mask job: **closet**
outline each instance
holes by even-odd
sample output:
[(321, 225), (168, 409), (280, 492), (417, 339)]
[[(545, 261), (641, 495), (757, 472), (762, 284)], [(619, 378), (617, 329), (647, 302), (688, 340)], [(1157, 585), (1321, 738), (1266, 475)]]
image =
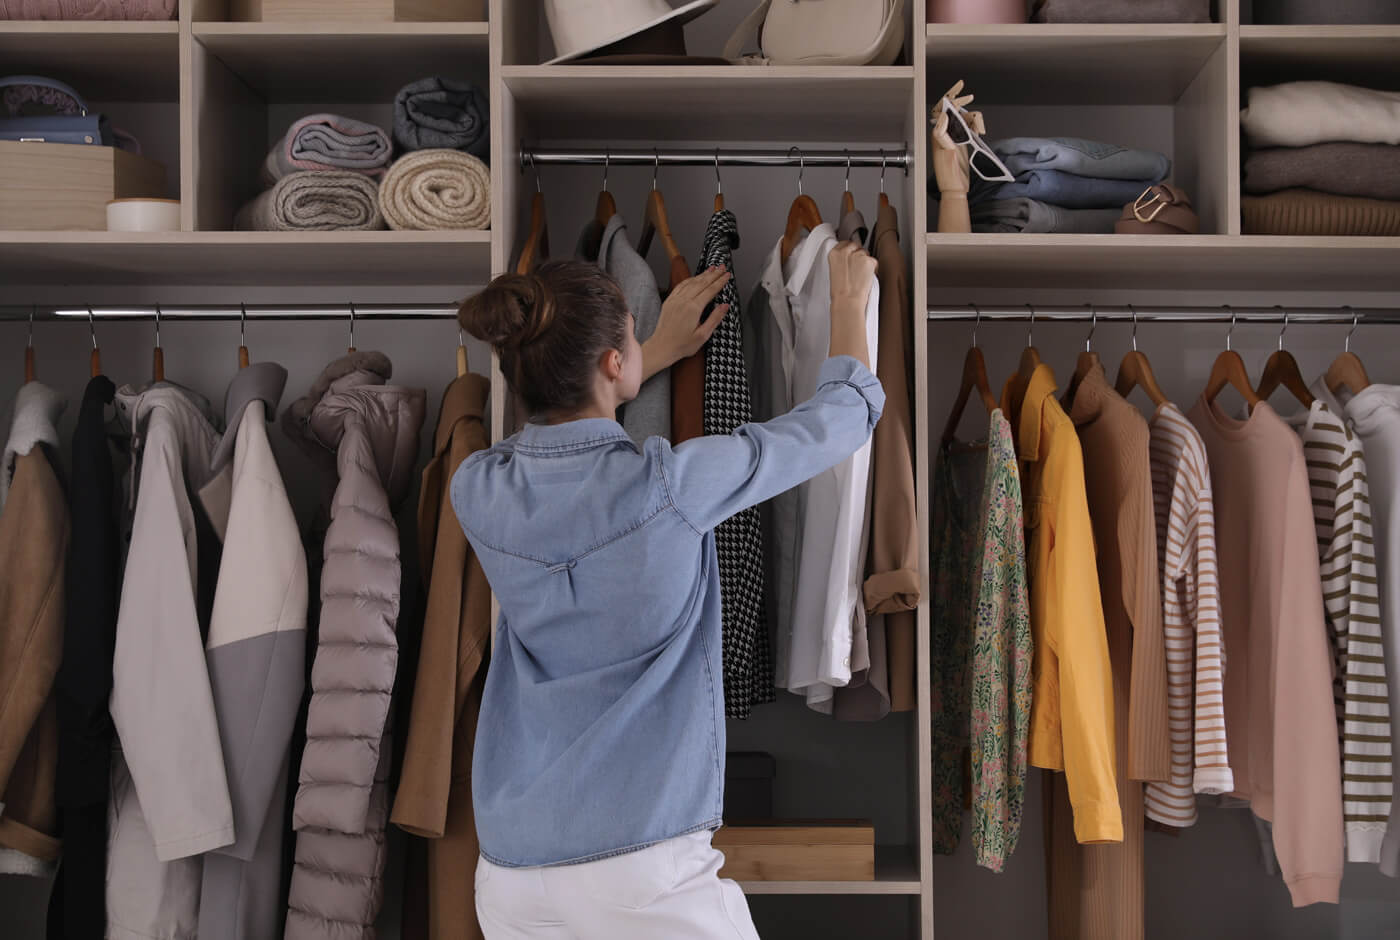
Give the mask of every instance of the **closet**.
[[(848, 187), (870, 222), (882, 190), (897, 210), (913, 296), (916, 475), (921, 531), (928, 529), (930, 459), (957, 394), (976, 303), (987, 314), (1037, 308), (1033, 343), (1063, 381), (1085, 343), (1090, 303), (1102, 310), (1092, 344), (1112, 367), (1133, 344), (1126, 306), (1181, 314), (1229, 304), (1242, 313), (1230, 342), (1257, 381), (1280, 326), (1253, 318), (1279, 304), (1294, 312), (1286, 342), (1310, 380), (1341, 353), (1349, 324), (1309, 322), (1305, 310), (1400, 310), (1400, 239), (1241, 236), (1239, 111), (1250, 83), (1318, 77), (1400, 90), (1400, 27), (1254, 26), (1247, 0), (1218, 0), (1213, 23), (1169, 26), (926, 25), (923, 2), (908, 3), (907, 64), (886, 67), (540, 66), (552, 53), (541, 0), (490, 0), (487, 20), (446, 23), (235, 23), (222, 0), (182, 0), (178, 21), (149, 24), (0, 22), (0, 73), (59, 74), (124, 120), (168, 170), (166, 196), (182, 200), (182, 230), (168, 233), (0, 232), (0, 410), (21, 383), (31, 304), (38, 378), (66, 394), (65, 446), (92, 350), (86, 307), (105, 312), (92, 323), (107, 373), (120, 383), (149, 375), (155, 303), (168, 310), (160, 329), (167, 376), (221, 402), (240, 344), (290, 370), (284, 406), (349, 345), (386, 352), (397, 383), (429, 390), (422, 453), (426, 460), (442, 388), (455, 376), (456, 324), (434, 315), (517, 262), (540, 194), (551, 257), (570, 257), (605, 176), (596, 154), (630, 154), (606, 167), (608, 189), (636, 235), (655, 176), (675, 240), (694, 269), (718, 184), (740, 227), (734, 266), (746, 301), (800, 184), (831, 221), (848, 185), (842, 151), (858, 152)], [(764, 938), (1045, 937), (1045, 872), (1040, 771), (1029, 773), (1021, 841), (1002, 875), (975, 868), (966, 826), (958, 854), (938, 857), (930, 850), (931, 751), (927, 585), (919, 612), (918, 709), (869, 724), (831, 722), (788, 694), (729, 724), (729, 750), (771, 752), (778, 764), (773, 807), (780, 817), (871, 819), (877, 844), (874, 881), (745, 883)], [(386, 125), (394, 90), (421, 75), (452, 75), (490, 86), (492, 229), (461, 232), (268, 233), (232, 231), (233, 212), (256, 190), (256, 165), (292, 119), (322, 109)], [(989, 137), (1076, 135), (1153, 149), (1169, 155), (1202, 220), (1195, 236), (937, 235), (927, 207), (929, 105), (962, 78), (986, 115)], [(1203, 808), (1199, 824), (1178, 838), (1146, 837), (1148, 937), (1365, 938), (1400, 923), (1400, 887), (1368, 866), (1348, 866), (1341, 905), (1292, 910), (1282, 883), (1264, 873), (1248, 814)], [(1187, 407), (1224, 344), (1229, 323), (1140, 319), (1135, 335), (1167, 397)], [(1030, 325), (986, 315), (975, 331), (995, 396), (1016, 368)], [(43, 937), (44, 888), (0, 877), (0, 934), (20, 940)], [(1400, 382), (1400, 328), (1362, 317), (1351, 340), (1375, 382)], [(751, 3), (727, 0), (686, 30), (691, 54), (716, 54)], [(491, 376), (490, 427), (497, 440), (518, 420), (487, 349), (468, 340), (470, 368)], [(313, 469), (274, 427), (271, 439), (300, 518), (311, 501)], [(397, 938), (399, 854), (392, 854), (381, 937)], [(774, 165), (712, 165), (698, 156), (716, 151), (770, 153)], [(668, 265), (659, 238), (648, 256), (663, 284)], [(963, 428), (972, 431), (980, 405), (974, 394)], [(949, 307), (965, 307), (967, 320), (948, 320)], [(239, 304), (252, 307), (240, 334)]]

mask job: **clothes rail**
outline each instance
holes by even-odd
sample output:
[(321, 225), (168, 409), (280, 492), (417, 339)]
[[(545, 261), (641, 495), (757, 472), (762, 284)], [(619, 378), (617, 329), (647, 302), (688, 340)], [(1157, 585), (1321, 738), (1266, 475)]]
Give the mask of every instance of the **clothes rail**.
[(708, 149), (622, 149), (598, 151), (567, 148), (536, 148), (522, 147), (519, 160), (522, 171), (531, 166), (587, 165), (606, 166), (717, 166), (784, 167), (845, 167), (902, 169), (906, 176), (913, 162), (913, 155), (906, 146), (890, 149), (828, 149), (806, 150), (797, 146), (782, 150), (716, 148)]
[(124, 305), (117, 307), (62, 305), (16, 305), (0, 306), (0, 321), (27, 321), (32, 317), (37, 321), (85, 321), (89, 319), (108, 321), (133, 320), (155, 320), (158, 314), (160, 321), (237, 321), (245, 318), (249, 320), (348, 320), (352, 317), (357, 320), (443, 320), (455, 318), (459, 305), (452, 303), (407, 305), (385, 304), (303, 305), (154, 305)]
[(1105, 305), (1055, 306), (984, 306), (969, 304), (958, 306), (930, 306), (927, 311), (927, 320), (949, 322), (1070, 322), (1074, 323), (1107, 322), (1156, 322), (1214, 324), (1262, 324), (1319, 325), (1400, 324), (1400, 310), (1383, 308), (1250, 306), (1170, 307)]

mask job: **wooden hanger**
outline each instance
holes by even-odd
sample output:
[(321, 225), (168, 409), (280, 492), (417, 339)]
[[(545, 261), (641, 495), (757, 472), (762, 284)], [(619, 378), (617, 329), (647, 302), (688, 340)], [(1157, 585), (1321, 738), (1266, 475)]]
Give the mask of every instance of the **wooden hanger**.
[(459, 378), (467, 374), (468, 370), (468, 357), (461, 328), (459, 325), (458, 332), (459, 343), (456, 352), (456, 374)]
[(1268, 359), (1256, 394), (1260, 400), (1267, 400), (1280, 385), (1287, 389), (1305, 408), (1311, 408), (1314, 398), (1308, 389), (1296, 359), (1284, 348), (1283, 341), (1288, 323), (1288, 313), (1284, 310), (1284, 323), (1278, 338), (1278, 348)]
[(95, 378), (102, 374), (101, 356), (100, 351), (95, 333), (95, 326), (93, 313), (91, 307), (88, 307), (90, 332), (92, 343), (92, 349), (90, 355), (90, 377)]
[(159, 304), (155, 304), (155, 344), (153, 350), (152, 382), (157, 383), (165, 381), (163, 350), (160, 343), (160, 328), (161, 310)]
[(802, 178), (805, 172), (805, 161), (799, 148), (794, 147), (789, 150), (797, 150), (801, 161), (798, 180), (798, 196), (791, 205), (781, 246), (781, 259), (786, 262), (803, 238), (803, 232), (810, 232), (823, 223), (817, 203), (811, 197), (804, 194), (802, 188)]
[(595, 209), (595, 221), (605, 226), (613, 216), (617, 214), (617, 209), (615, 201), (608, 189), (608, 172), (610, 164), (610, 153), (605, 153), (605, 165), (602, 189), (599, 194)]
[(1350, 342), (1359, 322), (1359, 316), (1353, 312), (1352, 326), (1345, 339), (1344, 351), (1331, 365), (1327, 371), (1324, 381), (1329, 389), (1334, 395), (1346, 387), (1354, 396), (1372, 383), (1359, 357), (1350, 350)]
[(715, 156), (715, 171), (717, 188), (714, 200), (714, 212), (724, 211), (725, 205), (719, 166), (719, 149), (716, 147)]
[(1033, 330), (1036, 314), (1034, 307), (1027, 304), (1030, 314), (1030, 323), (1027, 336), (1027, 344), (1021, 355), (1018, 366), (1017, 378), (1023, 383), (1028, 382), (1034, 371), (1042, 362), (1039, 352), (1033, 344)]
[(239, 370), (249, 367), (249, 353), (246, 343), (245, 331), (246, 323), (246, 305), (240, 303), (240, 345), (238, 351)]
[(1226, 387), (1233, 387), (1244, 400), (1251, 413), (1261, 400), (1256, 393), (1250, 380), (1243, 359), (1231, 348), (1231, 340), (1236, 318), (1231, 310), (1231, 324), (1227, 339), (1226, 349), (1215, 359), (1205, 392), (1205, 397), (1208, 403), (1213, 402)]
[(33, 324), (35, 316), (35, 309), (32, 305), (29, 319), (27, 343), (24, 358), (24, 383), (28, 384), (36, 380), (36, 364), (33, 343)]
[(981, 317), (980, 310), (973, 305), (977, 313), (977, 320), (974, 325), (971, 344), (965, 357), (958, 395), (943, 432), (942, 441), (945, 446), (955, 439), (956, 431), (972, 393), (975, 389), (989, 416), (999, 405), (990, 387), (984, 355), (977, 343), (977, 328)]
[[(532, 199), (530, 219), (530, 228), (515, 267), (516, 274), (526, 274), (549, 255), (546, 205), (542, 191), (542, 187), (537, 167), (535, 169), (537, 190)], [(529, 160), (534, 168), (534, 158), (532, 153)]]
[(1122, 358), (1115, 387), (1118, 394), (1126, 398), (1136, 386), (1142, 388), (1154, 405), (1160, 407), (1169, 401), (1158, 385), (1151, 366), (1146, 356), (1137, 349), (1137, 315), (1135, 309), (1128, 305), (1133, 314), (1132, 350)]
[(671, 232), (664, 199), (657, 186), (657, 172), (659, 168), (659, 152), (655, 163), (651, 191), (648, 197), (644, 217), (644, 221), (638, 244), (638, 253), (645, 259), (654, 237), (659, 234), (668, 261), (680, 257), (681, 252)]

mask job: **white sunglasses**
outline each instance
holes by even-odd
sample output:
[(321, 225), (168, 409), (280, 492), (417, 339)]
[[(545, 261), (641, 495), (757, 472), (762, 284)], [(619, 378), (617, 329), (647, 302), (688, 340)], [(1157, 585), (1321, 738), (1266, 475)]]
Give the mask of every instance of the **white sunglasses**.
[(943, 110), (950, 115), (948, 130), (950, 137), (957, 146), (970, 146), (970, 167), (983, 180), (989, 182), (1015, 182), (1015, 177), (993, 151), (971, 127), (964, 116), (968, 113), (945, 97), (941, 101)]

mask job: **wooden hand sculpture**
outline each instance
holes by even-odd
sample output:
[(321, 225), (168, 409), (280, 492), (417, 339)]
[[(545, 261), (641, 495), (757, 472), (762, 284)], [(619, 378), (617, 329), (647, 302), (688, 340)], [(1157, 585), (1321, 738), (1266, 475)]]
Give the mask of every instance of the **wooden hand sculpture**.
[[(939, 233), (971, 233), (971, 222), (967, 199), (970, 185), (970, 168), (971, 146), (956, 144), (949, 132), (950, 117), (942, 102), (947, 99), (954, 107), (963, 108), (974, 100), (974, 95), (961, 95), (965, 83), (960, 80), (935, 105), (934, 125), (931, 136), (934, 172), (940, 193)], [(966, 116), (969, 125), (979, 135), (986, 134), (985, 123), (982, 112), (969, 112)]]

